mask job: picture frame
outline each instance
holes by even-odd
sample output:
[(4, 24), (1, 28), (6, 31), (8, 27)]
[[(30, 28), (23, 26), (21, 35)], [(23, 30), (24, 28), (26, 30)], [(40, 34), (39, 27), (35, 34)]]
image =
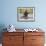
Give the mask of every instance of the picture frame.
[(35, 20), (35, 7), (18, 7), (17, 10), (17, 21), (24, 22), (34, 22)]

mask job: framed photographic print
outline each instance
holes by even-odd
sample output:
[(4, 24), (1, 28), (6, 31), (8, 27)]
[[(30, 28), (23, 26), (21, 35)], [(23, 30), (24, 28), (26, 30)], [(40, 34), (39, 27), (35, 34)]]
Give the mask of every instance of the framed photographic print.
[(18, 7), (17, 10), (17, 19), (18, 21), (27, 22), (35, 21), (35, 8), (33, 7)]

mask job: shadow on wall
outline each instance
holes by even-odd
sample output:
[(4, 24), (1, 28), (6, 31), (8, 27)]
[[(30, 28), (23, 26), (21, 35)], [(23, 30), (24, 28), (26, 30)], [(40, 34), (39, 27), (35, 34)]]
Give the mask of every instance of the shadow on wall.
[(5, 30), (3, 29), (7, 27), (3, 24), (0, 24), (0, 43), (2, 43), (2, 36), (4, 35), (1, 33), (6, 31), (6, 28)]

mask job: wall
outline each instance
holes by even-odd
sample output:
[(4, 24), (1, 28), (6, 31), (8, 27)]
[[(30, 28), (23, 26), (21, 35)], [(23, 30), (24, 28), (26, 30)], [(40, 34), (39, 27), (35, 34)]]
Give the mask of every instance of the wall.
[[(30, 27), (35, 28), (39, 27), (42, 28), (46, 33), (46, 7), (45, 3), (46, 5), (46, 0), (0, 0), (0, 26), (1, 28), (0, 29), (2, 29), (3, 26), (3, 28), (9, 26), (7, 25), (12, 24), (17, 28), (30, 28), (28, 27), (32, 28)], [(17, 7), (35, 7), (35, 22), (18, 22), (17, 19)], [(2, 30), (0, 30), (0, 31), (1, 31)]]
[[(46, 5), (45, 7), (46, 1), (45, 0), (41, 1), (43, 0), (16, 0), (18, 1), (14, 0), (1, 0), (1, 11), (0, 20), (0, 24), (4, 24), (6, 26), (10, 24), (12, 24), (17, 28), (23, 28), (36, 27), (40, 27), (38, 26), (46, 28)], [(17, 7), (35, 7), (35, 22), (18, 22), (17, 19)]]

